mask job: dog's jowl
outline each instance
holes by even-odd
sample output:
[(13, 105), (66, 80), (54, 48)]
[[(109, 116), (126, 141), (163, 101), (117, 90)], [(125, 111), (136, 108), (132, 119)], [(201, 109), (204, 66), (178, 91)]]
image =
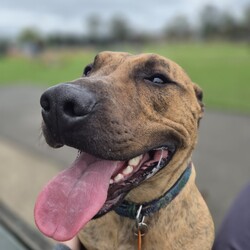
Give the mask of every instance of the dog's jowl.
[(115, 250), (124, 250), (137, 249), (137, 239), (135, 235), (139, 224), (145, 226), (142, 238), (142, 249), (148, 250), (155, 249), (206, 250), (211, 248), (214, 236), (214, 227), (209, 211), (195, 184), (195, 170), (191, 160), (191, 155), (197, 141), (197, 133), (199, 122), (203, 115), (202, 90), (190, 80), (182, 68), (170, 60), (155, 54), (132, 55), (127, 53), (103, 52), (97, 55), (92, 63), (85, 68), (83, 76), (73, 81), (59, 84), (48, 89), (41, 97), (43, 124), (43, 134), (48, 144), (53, 147), (69, 146), (78, 150), (78, 156), (71, 166), (62, 172), (48, 183), (39, 195), (35, 207), (35, 220), (38, 227), (44, 234), (58, 241), (66, 241), (77, 235), (86, 249)]

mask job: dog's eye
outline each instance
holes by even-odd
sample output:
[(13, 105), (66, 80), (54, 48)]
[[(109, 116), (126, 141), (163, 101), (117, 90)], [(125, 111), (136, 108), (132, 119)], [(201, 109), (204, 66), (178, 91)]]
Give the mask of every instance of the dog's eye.
[(154, 77), (152, 80), (153, 83), (160, 84), (164, 83), (164, 80), (159, 77)]
[(91, 71), (93, 67), (93, 64), (90, 64), (86, 66), (83, 72), (84, 77), (85, 76), (88, 76)]
[(145, 79), (153, 83), (161, 85), (162, 84), (166, 84), (171, 82), (168, 78), (163, 75), (159, 74), (154, 74), (156, 75), (151, 75), (153, 76), (149, 77)]

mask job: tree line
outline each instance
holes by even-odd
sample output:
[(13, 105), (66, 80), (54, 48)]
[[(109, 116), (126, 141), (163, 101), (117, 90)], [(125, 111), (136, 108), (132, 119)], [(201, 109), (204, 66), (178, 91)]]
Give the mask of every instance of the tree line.
[[(181, 15), (175, 17), (162, 28), (161, 32), (152, 34), (145, 32), (141, 32), (132, 27), (132, 26), (125, 17), (117, 16), (113, 17), (107, 26), (99, 16), (95, 15), (90, 16), (86, 21), (87, 25), (87, 34), (83, 35), (76, 35), (58, 34), (60, 33), (49, 34), (45, 37), (41, 36), (37, 30), (30, 28), (24, 29), (17, 38), (18, 43), (23, 44), (30, 44), (34, 45), (39, 49), (49, 46), (63, 46), (102, 45), (118, 43), (142, 43), (160, 41), (181, 41), (179, 42), (196, 40), (207, 41), (218, 40), (241, 41), (245, 41), (250, 42), (250, 4), (242, 10), (241, 18), (236, 18), (232, 13), (220, 10), (212, 5), (204, 6), (200, 13), (197, 23), (191, 23), (187, 16)], [(5, 40), (0, 43), (0, 52), (4, 45), (8, 44)]]

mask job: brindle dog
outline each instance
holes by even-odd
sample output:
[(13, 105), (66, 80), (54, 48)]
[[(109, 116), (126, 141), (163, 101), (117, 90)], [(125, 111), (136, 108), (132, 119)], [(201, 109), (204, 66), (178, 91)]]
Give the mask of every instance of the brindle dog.
[(77, 235), (86, 249), (115, 250), (137, 249), (137, 239), (134, 234), (135, 220), (119, 215), (114, 211), (124, 200), (140, 204), (153, 201), (163, 196), (176, 182), (185, 171), (188, 165), (192, 165), (189, 179), (178, 195), (167, 205), (160, 206), (158, 210), (145, 217), (144, 221), (148, 226), (148, 231), (142, 239), (142, 250), (162, 249), (201, 250), (211, 249), (214, 236), (214, 226), (208, 209), (195, 183), (195, 170), (191, 163), (191, 154), (197, 141), (197, 130), (203, 114), (202, 93), (201, 89), (191, 81), (182, 68), (172, 61), (155, 54), (132, 55), (127, 53), (103, 52), (96, 56), (94, 62), (86, 67), (82, 77), (71, 82), (60, 84), (49, 89), (42, 95), (41, 101), (43, 120), (43, 133), (48, 144), (54, 148), (66, 145), (79, 149), (79, 154), (72, 166), (53, 179), (40, 194), (35, 207), (35, 217), (37, 225), (42, 232), (48, 236), (60, 241), (67, 240)]

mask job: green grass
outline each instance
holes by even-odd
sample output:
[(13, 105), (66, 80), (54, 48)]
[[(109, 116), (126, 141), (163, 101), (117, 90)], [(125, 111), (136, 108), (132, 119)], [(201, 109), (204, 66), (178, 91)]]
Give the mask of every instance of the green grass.
[[(250, 47), (245, 44), (215, 43), (208, 44), (204, 43), (190, 44), (188, 44), (150, 45), (140, 48), (140, 52), (151, 52), (160, 54), (174, 60), (184, 68), (194, 82), (201, 86), (204, 92), (204, 101), (207, 107), (226, 110), (231, 110), (250, 114)], [(27, 83), (51, 85), (56, 83), (74, 79), (80, 76), (85, 65), (91, 62), (96, 52), (95, 51), (83, 52), (65, 53), (53, 59), (43, 58), (34, 59), (12, 58), (0, 59), (0, 84), (22, 84)], [(132, 52), (137, 50), (127, 46), (125, 50)]]
[(0, 85), (13, 84), (40, 84), (49, 86), (61, 82), (69, 81), (76, 78), (80, 77), (83, 71), (84, 66), (91, 62), (92, 59), (96, 52), (79, 52), (74, 51), (72, 54), (68, 53), (57, 53), (52, 55), (36, 58), (30, 59), (32, 58), (9, 57), (10, 58), (0, 59)]

